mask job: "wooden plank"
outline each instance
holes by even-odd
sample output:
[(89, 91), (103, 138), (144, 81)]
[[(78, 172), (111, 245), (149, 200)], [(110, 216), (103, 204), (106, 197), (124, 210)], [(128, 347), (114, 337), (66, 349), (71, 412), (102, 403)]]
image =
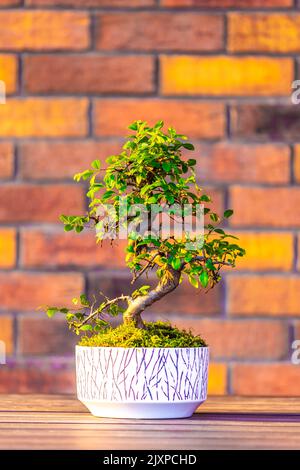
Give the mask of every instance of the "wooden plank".
[(300, 398), (285, 398), (210, 397), (206, 403), (199, 408), (199, 412), (188, 419), (162, 420), (139, 420), (96, 418), (91, 415), (81, 403), (72, 396), (50, 395), (0, 395), (0, 449), (133, 449), (179, 450), (208, 449), (300, 449)]

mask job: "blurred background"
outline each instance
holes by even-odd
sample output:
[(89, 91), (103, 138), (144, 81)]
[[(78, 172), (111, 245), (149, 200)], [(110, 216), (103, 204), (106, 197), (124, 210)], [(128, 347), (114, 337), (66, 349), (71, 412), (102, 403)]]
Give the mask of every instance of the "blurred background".
[(291, 104), (292, 82), (299, 77), (300, 29), (300, 9), (294, 0), (25, 0), (0, 0), (0, 79), (6, 83), (7, 101), (0, 108), (0, 338), (7, 345), (7, 365), (0, 365), (0, 392), (74, 392), (74, 339), (61, 318), (49, 319), (35, 309), (42, 304), (64, 305), (79, 293), (100, 290), (111, 297), (128, 288), (130, 277), (123, 260), (123, 247), (96, 246), (93, 233), (65, 234), (57, 217), (62, 213), (81, 214), (87, 206), (83, 186), (73, 183), (72, 176), (98, 157), (102, 160), (120, 149), (127, 125), (135, 119), (146, 119), (152, 124), (160, 118), (195, 142), (199, 182), (212, 196), (216, 210), (234, 208), (235, 216), (230, 220), (231, 228), (240, 238), (247, 255), (234, 272), (227, 270), (221, 284), (206, 295), (185, 285), (156, 305), (147, 317), (166, 319), (203, 335), (211, 346), (210, 393), (246, 395), (300, 395), (300, 366), (291, 363), (292, 342), (300, 337), (300, 237), (300, 105)]

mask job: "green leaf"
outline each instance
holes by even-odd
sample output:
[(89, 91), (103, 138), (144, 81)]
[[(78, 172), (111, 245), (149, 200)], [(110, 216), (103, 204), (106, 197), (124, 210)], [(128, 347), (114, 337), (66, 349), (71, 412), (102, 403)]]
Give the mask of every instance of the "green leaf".
[(51, 307), (47, 309), (46, 313), (49, 318), (51, 318), (58, 312), (58, 308), (54, 307)]
[(193, 287), (198, 288), (199, 284), (198, 280), (194, 277), (190, 275), (189, 277), (189, 281)]
[(138, 129), (137, 124), (137, 122), (136, 122), (132, 123), (132, 124), (128, 126), (128, 129), (135, 131)]
[(151, 197), (147, 200), (147, 204), (156, 204), (157, 202), (157, 196), (153, 196)]
[(170, 163), (168, 162), (163, 162), (162, 165), (162, 167), (167, 173), (170, 172), (170, 171), (172, 167)]
[(207, 195), (203, 194), (200, 198), (200, 201), (209, 202), (211, 201), (211, 198)]
[(81, 332), (82, 331), (93, 331), (93, 327), (91, 325), (87, 324), (80, 327)]
[[(189, 143), (185, 143), (184, 142), (183, 147), (188, 150), (193, 150), (195, 149), (193, 144)], [(188, 165), (191, 166), (193, 165)], [(196, 161), (195, 162), (196, 164)]]
[(200, 275), (200, 280), (201, 284), (205, 289), (207, 286), (209, 281), (209, 277), (207, 271), (202, 271), (202, 273)]
[(233, 214), (233, 210), (229, 209), (224, 212), (224, 217), (227, 218), (231, 217)]
[(213, 263), (211, 259), (207, 259), (206, 263), (206, 267), (211, 270), (214, 271), (216, 270), (216, 268)]
[(219, 218), (217, 214), (215, 213), (211, 213), (210, 215), (210, 219), (214, 222), (218, 222)]
[(173, 259), (171, 262), (171, 266), (172, 264), (173, 269), (177, 270), (180, 269), (181, 265), (181, 260), (178, 258)]
[(64, 231), (68, 232), (73, 230), (74, 228), (74, 226), (69, 224), (68, 224), (64, 226)]
[(164, 121), (160, 120), (154, 125), (154, 129), (161, 129), (164, 125)]
[(89, 306), (90, 305), (88, 300), (85, 294), (81, 294), (80, 297), (81, 304), (85, 306)]
[(197, 162), (195, 159), (189, 159), (187, 163), (189, 167), (190, 166), (191, 168), (191, 166), (195, 166)]
[(214, 230), (217, 234), (218, 233), (224, 235), (225, 235), (225, 233), (223, 229), (217, 228)]
[(77, 225), (75, 229), (77, 233), (79, 233), (83, 231), (84, 227), (82, 226)]
[(78, 298), (73, 298), (72, 301), (73, 304), (76, 305), (78, 304)]
[(91, 165), (92, 167), (93, 168), (97, 170), (100, 169), (101, 165), (100, 160), (96, 159), (98, 160), (94, 160)]

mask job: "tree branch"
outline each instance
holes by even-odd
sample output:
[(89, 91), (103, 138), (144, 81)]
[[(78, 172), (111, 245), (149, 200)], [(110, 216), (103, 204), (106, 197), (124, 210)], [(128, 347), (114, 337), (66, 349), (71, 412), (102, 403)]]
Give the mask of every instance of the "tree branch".
[[(184, 262), (181, 264), (180, 271), (188, 264), (190, 264), (196, 261), (206, 261), (206, 258), (203, 256), (196, 256), (193, 258), (188, 262)], [(231, 266), (231, 263), (223, 261), (214, 261), (216, 262), (212, 262), (212, 264), (217, 265), (226, 265)]]
[(115, 298), (104, 303), (101, 309), (99, 308), (94, 311), (92, 311), (90, 315), (89, 315), (83, 320), (79, 326), (79, 328), (90, 321), (93, 318), (97, 315), (102, 312), (110, 305), (122, 300), (128, 300), (131, 298), (128, 296), (122, 295), (120, 296)]
[(148, 264), (144, 266), (144, 268), (140, 271), (139, 272), (137, 276), (134, 276), (133, 280), (131, 282), (132, 285), (138, 278), (142, 276), (142, 275), (146, 270), (150, 268), (154, 260), (159, 254), (160, 253), (156, 253), (149, 261), (147, 260), (146, 260)]

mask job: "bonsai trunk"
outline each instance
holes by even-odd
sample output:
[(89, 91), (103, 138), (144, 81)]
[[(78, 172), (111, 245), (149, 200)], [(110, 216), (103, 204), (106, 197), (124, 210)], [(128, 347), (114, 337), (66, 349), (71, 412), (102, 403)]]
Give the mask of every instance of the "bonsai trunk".
[(144, 323), (141, 317), (141, 313), (148, 307), (162, 298), (174, 290), (178, 287), (181, 273), (171, 268), (168, 271), (168, 276), (166, 276), (165, 280), (161, 280), (156, 287), (147, 294), (148, 295), (138, 297), (130, 302), (128, 307), (123, 316), (124, 323), (134, 322), (135, 326), (138, 328), (144, 329), (145, 327)]

